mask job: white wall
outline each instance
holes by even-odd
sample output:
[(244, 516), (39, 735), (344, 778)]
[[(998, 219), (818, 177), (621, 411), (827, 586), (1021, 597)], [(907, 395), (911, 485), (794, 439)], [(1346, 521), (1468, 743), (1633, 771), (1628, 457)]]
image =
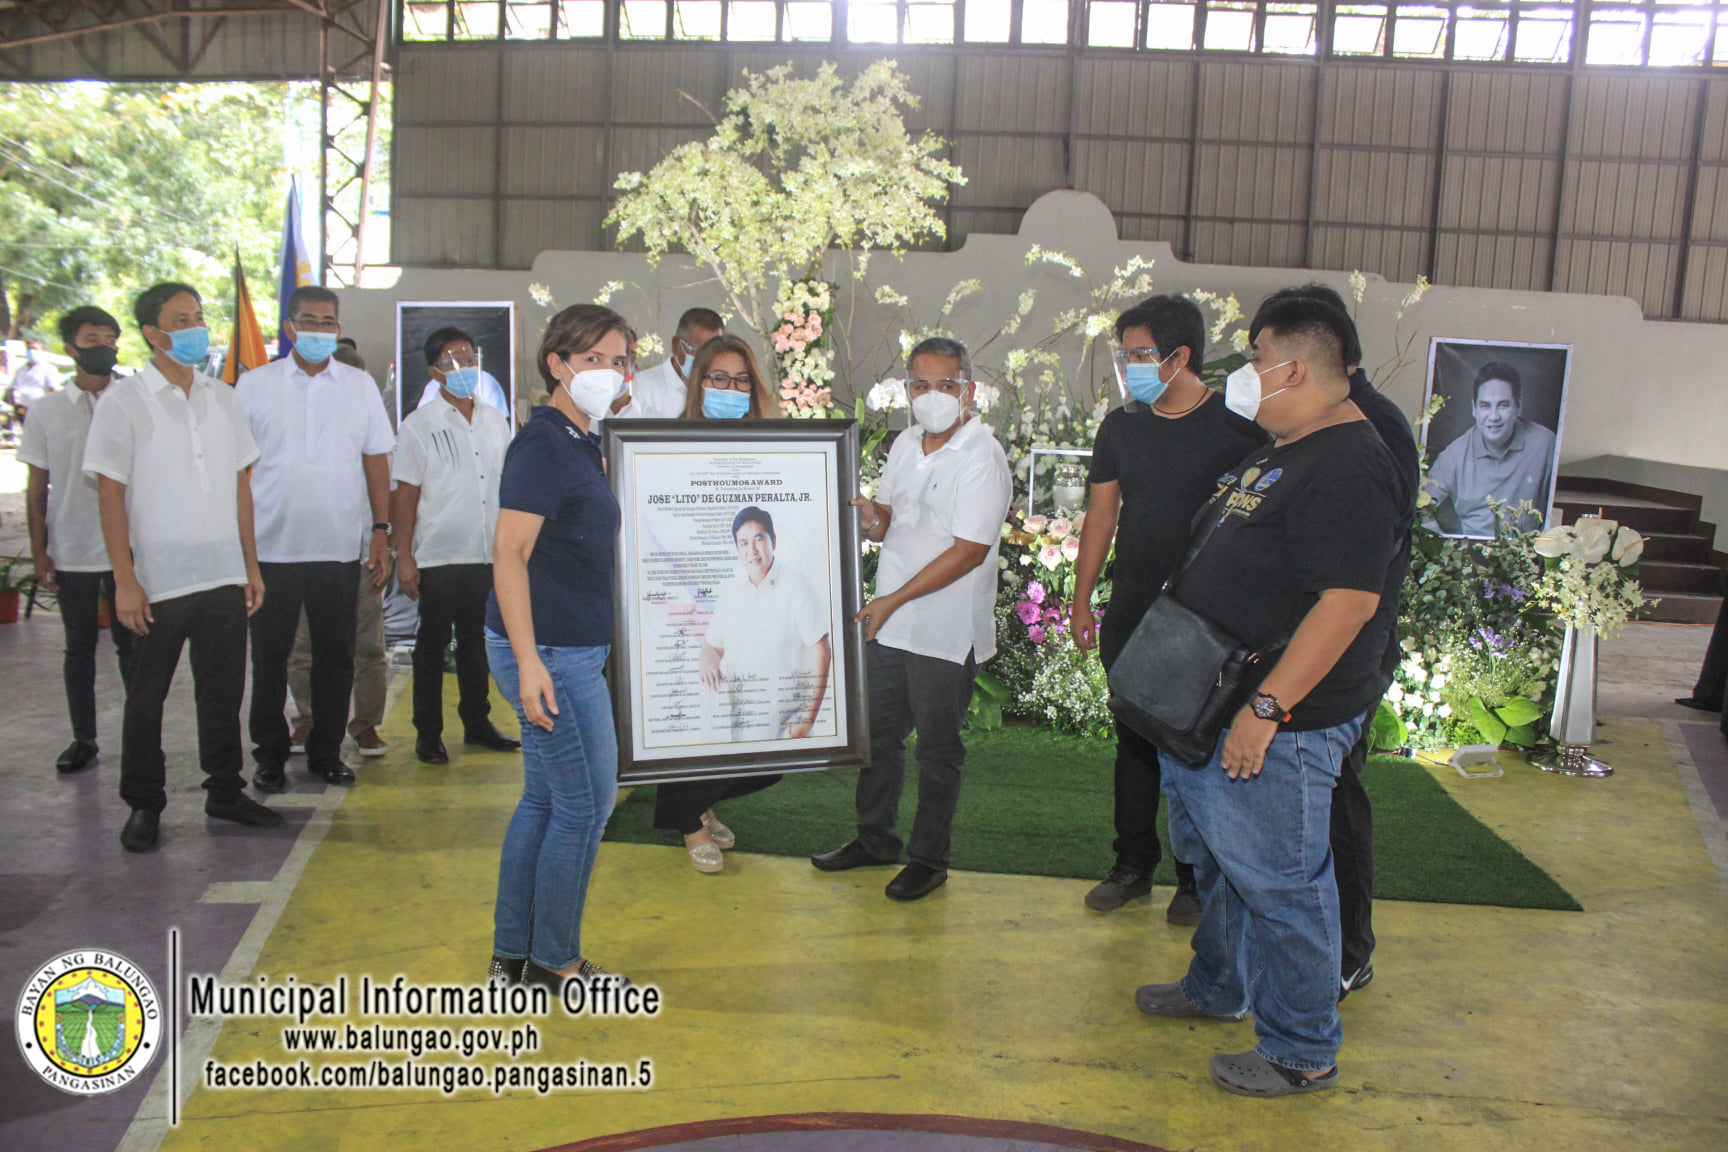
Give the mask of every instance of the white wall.
[[(1562, 448), (1563, 462), (1611, 455), (1704, 469), (1728, 468), (1728, 405), (1722, 398), (1728, 355), (1728, 326), (1646, 321), (1628, 298), (1520, 291), (1434, 288), (1406, 315), (1401, 335), (1393, 318), (1410, 287), (1371, 277), (1357, 317), (1369, 369), (1393, 357), (1395, 340), (1413, 337), (1409, 366), (1393, 378), (1376, 380), (1410, 413), (1420, 406), (1429, 339), (1436, 336), (1572, 344), (1572, 375)], [(948, 323), (965, 339), (993, 330), (1024, 289), (1037, 288), (1041, 306), (1021, 331), (1021, 342), (1047, 331), (1055, 308), (1072, 304), (1080, 283), (1052, 265), (1027, 266), (1023, 257), (1032, 242), (1067, 252), (1100, 278), (1135, 255), (1154, 261), (1155, 290), (1234, 292), (1248, 313), (1269, 290), (1312, 279), (1325, 281), (1349, 297), (1347, 273), (1180, 263), (1164, 243), (1120, 242), (1108, 206), (1083, 192), (1052, 192), (1026, 212), (1018, 236), (974, 234), (954, 253), (909, 253), (902, 260), (874, 259), (869, 283), (891, 283), (912, 298), (915, 318), (931, 323), (954, 282), (979, 276), (986, 290), (958, 307)], [(392, 289), (343, 289), (343, 320), (380, 380), (394, 344), (394, 309), (397, 300), (516, 299), (520, 313), (518, 395), (539, 393), (532, 357), (549, 311), (532, 302), (528, 285), (544, 282), (564, 304), (588, 300), (609, 280), (629, 284), (610, 301), (642, 330), (666, 333), (682, 309), (698, 304), (725, 308), (720, 293), (687, 258), (668, 257), (652, 270), (640, 253), (542, 252), (530, 273), (406, 268)], [(900, 319), (866, 307), (849, 329), (857, 360), (837, 397), (890, 372)], [(829, 279), (847, 281), (844, 255), (830, 262)]]

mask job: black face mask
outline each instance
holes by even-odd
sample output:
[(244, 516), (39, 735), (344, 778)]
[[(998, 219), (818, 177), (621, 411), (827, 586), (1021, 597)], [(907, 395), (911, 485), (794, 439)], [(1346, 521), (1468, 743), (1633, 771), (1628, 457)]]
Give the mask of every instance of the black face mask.
[(74, 349), (74, 357), (81, 370), (91, 376), (109, 376), (117, 361), (117, 350), (108, 344)]

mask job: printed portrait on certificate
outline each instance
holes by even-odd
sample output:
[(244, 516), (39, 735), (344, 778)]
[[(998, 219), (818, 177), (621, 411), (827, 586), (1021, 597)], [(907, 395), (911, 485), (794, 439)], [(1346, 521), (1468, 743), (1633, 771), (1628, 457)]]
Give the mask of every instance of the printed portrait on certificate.
[[(716, 438), (715, 422), (687, 425), (620, 421), (609, 457), (618, 463), (612, 478), (623, 508), (618, 637), (625, 683), (613, 685), (620, 704), (621, 758), (628, 768), (654, 766), (698, 776), (736, 773), (746, 767), (827, 767), (834, 756), (854, 751), (860, 719), (854, 704), (861, 691), (852, 617), (857, 610), (856, 535), (853, 481), (842, 467), (847, 444), (831, 435), (799, 440), (814, 426), (804, 421), (751, 421), (749, 439)], [(625, 433), (652, 423), (654, 432), (703, 433), (705, 438), (641, 439)]]

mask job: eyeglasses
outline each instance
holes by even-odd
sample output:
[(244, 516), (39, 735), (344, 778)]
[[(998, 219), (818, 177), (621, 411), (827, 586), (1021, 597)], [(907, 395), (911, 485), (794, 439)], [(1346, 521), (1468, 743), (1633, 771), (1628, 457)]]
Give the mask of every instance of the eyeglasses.
[(455, 368), (478, 367), (481, 363), (481, 355), (477, 352), (458, 355), (454, 354), (447, 354), (442, 358), (434, 363), (434, 366), (446, 372)]
[(730, 375), (719, 372), (713, 372), (703, 377), (703, 382), (706, 386), (717, 389), (726, 389), (742, 392), (751, 392), (754, 382), (750, 374)]
[(339, 330), (340, 324), (336, 318), (323, 319), (301, 316), (292, 318), (292, 322), (296, 330), (307, 332), (334, 332)]
[(1148, 346), (1132, 348), (1115, 348), (1115, 356), (1119, 360), (1135, 364), (1161, 364), (1164, 358), (1160, 356), (1157, 348)]

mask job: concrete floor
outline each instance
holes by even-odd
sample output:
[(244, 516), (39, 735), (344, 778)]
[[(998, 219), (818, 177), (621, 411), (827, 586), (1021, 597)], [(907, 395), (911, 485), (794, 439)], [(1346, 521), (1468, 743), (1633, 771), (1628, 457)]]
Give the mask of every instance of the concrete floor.
[[(543, 1149), (561, 1146), (810, 1149), (1197, 1148), (1225, 1152), (1295, 1149), (1728, 1149), (1728, 892), (1718, 865), (1728, 866), (1728, 742), (1667, 700), (1690, 690), (1705, 630), (1641, 625), (1604, 648), (1601, 696), (1606, 723), (1597, 749), (1620, 770), (1604, 782), (1561, 779), (1514, 764), (1501, 779), (1472, 781), (1436, 772), (1451, 794), (1579, 897), (1583, 914), (1387, 902), (1377, 906), (1379, 980), (1346, 1003), (1342, 1088), (1319, 1096), (1271, 1103), (1225, 1096), (1205, 1076), (1207, 1057), (1251, 1045), (1251, 1027), (1148, 1020), (1130, 1002), (1135, 984), (1176, 978), (1186, 964), (1187, 935), (1162, 923), (1160, 900), (1101, 917), (1080, 906), (1085, 882), (963, 873), (929, 901), (902, 907), (880, 897), (881, 872), (818, 875), (802, 860), (729, 853), (725, 875), (697, 876), (675, 848), (616, 844), (603, 849), (584, 928), (597, 961), (663, 988), (668, 1008), (654, 1021), (539, 1019), (546, 1046), (523, 1062), (654, 1061), (654, 1088), (638, 1092), (226, 1091), (195, 1086), (206, 1051), (222, 1062), (288, 1061), (277, 1020), (192, 1021), (183, 1041), (182, 1123), (168, 1131), (162, 1069), (119, 1094), (81, 1101), (42, 1086), (0, 1041), (0, 1149)], [(199, 812), (187, 676), (176, 686), (167, 736), (173, 789), (161, 852), (130, 858), (114, 842), (124, 815), (112, 760), (71, 779), (55, 778), (51, 761), (67, 739), (58, 680), (58, 620), (45, 615), (0, 633), (9, 722), (0, 761), (0, 982), (10, 998), (29, 970), (62, 949), (99, 942), (139, 961), (162, 986), (166, 928), (181, 928), (191, 970), (328, 982), (338, 976), (472, 982), (487, 960), (498, 844), (520, 785), (513, 757), (464, 753), (437, 770), (412, 761), (405, 700), (392, 709), (384, 732), (396, 747), (349, 793), (303, 785), (277, 800), (290, 821), (267, 834), (207, 822)], [(119, 688), (105, 652), (100, 691), (111, 752)], [(790, 1116), (798, 1133), (753, 1134), (745, 1118)]]

